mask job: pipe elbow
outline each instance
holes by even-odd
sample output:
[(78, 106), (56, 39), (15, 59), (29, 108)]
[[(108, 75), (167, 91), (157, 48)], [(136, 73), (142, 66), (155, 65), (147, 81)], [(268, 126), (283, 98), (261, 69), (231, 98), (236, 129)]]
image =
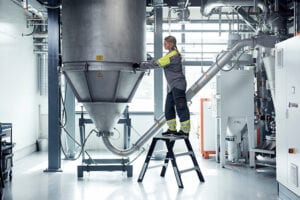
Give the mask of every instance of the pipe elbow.
[(216, 8), (225, 6), (223, 5), (225, 4), (219, 1), (207, 1), (207, 2), (203, 7), (202, 9), (201, 7), (201, 12), (203, 16), (208, 17), (212, 14), (212, 11)]
[(260, 8), (263, 13), (265, 13), (269, 10), (268, 9), (264, 2), (260, 0), (261, 1), (257, 1), (257, 7)]
[(127, 149), (119, 149), (112, 145), (110, 141), (108, 136), (104, 136), (102, 137), (103, 141), (103, 142), (107, 149), (116, 155), (123, 157), (129, 156), (129, 155), (133, 154), (136, 150), (137, 149), (136, 146), (132, 146), (131, 148)]
[[(232, 0), (224, 2), (225, 1), (215, 0), (208, 0), (206, 4), (201, 8), (201, 12), (203, 16), (209, 17), (212, 13), (212, 12), (215, 8), (224, 7), (235, 7), (233, 6), (248, 7), (255, 6), (252, 0)], [(262, 12), (267, 12), (267, 7), (264, 2), (265, 1), (259, 0), (257, 2), (257, 7), (261, 9)]]

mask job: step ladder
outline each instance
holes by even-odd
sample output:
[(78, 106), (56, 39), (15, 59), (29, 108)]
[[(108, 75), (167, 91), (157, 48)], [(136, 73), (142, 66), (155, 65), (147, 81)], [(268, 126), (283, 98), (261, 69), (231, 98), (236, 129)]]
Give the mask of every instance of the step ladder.
[[(153, 139), (148, 152), (144, 163), (139, 176), (138, 181), (138, 182), (142, 182), (147, 169), (158, 167), (162, 167), (161, 173), (160, 176), (164, 178), (168, 165), (170, 159), (172, 164), (176, 180), (179, 188), (184, 188), (181, 177), (181, 174), (187, 172), (192, 171), (196, 171), (197, 174), (200, 181), (201, 182), (205, 182), (204, 178), (201, 171), (196, 159), (195, 155), (189, 140), (188, 137), (184, 136), (179, 137), (171, 136), (161, 136), (153, 138)], [(155, 148), (155, 146), (159, 140), (165, 142), (167, 148), (167, 152), (164, 160), (164, 164), (153, 166), (148, 166)], [(194, 167), (180, 171), (177, 165), (176, 158), (182, 156), (186, 156), (189, 155), (192, 160)], [(174, 154), (173, 149), (174, 145), (177, 140), (184, 140), (185, 143), (187, 148), (188, 152), (181, 153), (177, 154)]]

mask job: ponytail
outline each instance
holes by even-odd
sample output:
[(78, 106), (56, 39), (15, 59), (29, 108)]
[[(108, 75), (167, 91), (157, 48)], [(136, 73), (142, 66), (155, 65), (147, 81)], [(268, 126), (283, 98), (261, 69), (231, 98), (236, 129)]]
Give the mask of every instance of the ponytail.
[(178, 50), (177, 45), (174, 45), (174, 50), (176, 50), (176, 51), (182, 60), (182, 57), (179, 51)]
[(165, 41), (173, 44), (173, 49), (176, 50), (176, 51), (180, 57), (181, 59), (182, 57), (178, 50), (177, 46), (177, 42), (175, 37), (173, 36), (168, 36), (164, 38)]

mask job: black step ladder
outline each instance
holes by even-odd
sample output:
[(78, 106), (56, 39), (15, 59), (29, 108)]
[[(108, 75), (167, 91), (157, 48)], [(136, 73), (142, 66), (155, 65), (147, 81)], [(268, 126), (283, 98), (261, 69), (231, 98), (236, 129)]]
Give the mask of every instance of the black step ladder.
[[(179, 188), (184, 188), (182, 183), (181, 174), (187, 172), (192, 171), (196, 171), (200, 182), (205, 182), (204, 178), (201, 171), (196, 159), (195, 155), (189, 140), (188, 137), (184, 136), (179, 137), (171, 136), (161, 136), (153, 138), (153, 139), (148, 152), (143, 166), (138, 179), (138, 182), (142, 182), (145, 174), (148, 168), (150, 169), (151, 168), (158, 167), (162, 166), (161, 175), (159, 176), (164, 177), (166, 172), (169, 160), (171, 160), (176, 180)], [(167, 152), (165, 157), (164, 164), (150, 167), (148, 167), (151, 158), (155, 148), (156, 143), (160, 140), (166, 143), (167, 148)], [(176, 157), (183, 156), (187, 156), (185, 155), (189, 155), (192, 160), (194, 167), (187, 169), (179, 171), (177, 166)], [(174, 154), (173, 149), (176, 140), (184, 140), (185, 143), (188, 150), (188, 152), (178, 154)]]

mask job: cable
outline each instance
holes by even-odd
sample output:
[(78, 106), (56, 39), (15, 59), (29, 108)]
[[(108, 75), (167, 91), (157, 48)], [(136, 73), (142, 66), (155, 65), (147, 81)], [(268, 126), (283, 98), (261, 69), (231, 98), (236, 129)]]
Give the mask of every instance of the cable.
[(138, 155), (133, 159), (129, 162), (125, 164), (128, 165), (129, 165), (136, 161), (145, 151), (145, 149), (143, 146), (142, 149)]
[(223, 53), (228, 52), (230, 51), (226, 51), (222, 50), (217, 56), (216, 58), (216, 62), (215, 62), (218, 68), (222, 71), (223, 71), (227, 72), (232, 70), (233, 68), (233, 67), (228, 70), (223, 69), (219, 64), (220, 63), (218, 63), (220, 59), (219, 60), (219, 56)]
[[(129, 162), (125, 164), (128, 165), (129, 165), (136, 161), (145, 151), (145, 149), (143, 146), (142, 149), (138, 155)], [(137, 135), (141, 137), (141, 135), (132, 125), (130, 126), (129, 126)]]
[(132, 125), (128, 127), (130, 127), (133, 131), (134, 129), (134, 131), (138, 136), (142, 136), (141, 135)]
[(22, 33), (22, 37), (26, 36), (30, 36), (33, 35), (36, 29), (36, 27), (37, 26), (33, 25), (33, 28), (32, 32), (31, 32), (27, 34)]
[(223, 50), (217, 55), (216, 60), (216, 64), (218, 68), (222, 71), (227, 72), (231, 71), (233, 69), (238, 66), (239, 67), (240, 67), (239, 60), (244, 53), (248, 52), (248, 50), (243, 50), (239, 55), (235, 61), (234, 65), (228, 69), (223, 69), (218, 63), (220, 59), (219, 58), (220, 54), (224, 52), (231, 52), (229, 51), (223, 51)]
[[(65, 89), (64, 97), (63, 97), (61, 88), (60, 86), (59, 92), (60, 96), (60, 100), (62, 104), (62, 110), (61, 115), (62, 115), (61, 119), (64, 120), (59, 122), (61, 127), (67, 135), (67, 136), (71, 138), (71, 140), (75, 142), (81, 149), (78, 155), (74, 158), (70, 158), (67, 154), (64, 148), (63, 149), (62, 140), (60, 136), (60, 141), (61, 149), (66, 159), (66, 160), (70, 160), (75, 161), (73, 160), (78, 160), (83, 153), (83, 150), (86, 143), (89, 138), (93, 132), (98, 133), (95, 129), (92, 129), (87, 136), (84, 141), (83, 144), (80, 144), (67, 130), (65, 126), (66, 126), (67, 122), (67, 115), (65, 105), (65, 101), (66, 97), (67, 87)], [(129, 165), (135, 161), (142, 155), (145, 150), (146, 149), (142, 147), (142, 149), (138, 155), (132, 160), (129, 162), (125, 164), (128, 165)], [(85, 149), (84, 153), (85, 152), (89, 158), (93, 163), (93, 164), (97, 164), (96, 163)], [(129, 127), (139, 136), (141, 136), (141, 134), (132, 126)], [(118, 129), (114, 128), (118, 133), (119, 135), (117, 139), (114, 140), (116, 140), (120, 138), (120, 132)], [(62, 137), (62, 132), (61, 135)]]
[[(128, 127), (130, 127), (133, 131), (134, 129), (134, 131), (140, 138), (142, 136), (132, 125)], [(151, 146), (149, 145), (148, 143), (147, 147)]]
[(119, 139), (121, 135), (119, 130), (118, 129), (114, 127), (113, 129), (118, 133), (118, 137), (112, 140), (118, 140)]
[(243, 50), (237, 58), (235, 62), (237, 64), (234, 64), (238, 67), (240, 67), (240, 62), (239, 64), (241, 56), (244, 55), (244, 54), (249, 52), (249, 50)]
[[(93, 132), (97, 133), (98, 132), (94, 129), (92, 129), (89, 133), (87, 137), (85, 139), (83, 144), (82, 145), (81, 150), (79, 154), (75, 160), (76, 160), (80, 157), (83, 152), (83, 148), (85, 145), (87, 141)], [(88, 155), (89, 159), (93, 161), (95, 163), (87, 151), (85, 150), (84, 152)]]
[[(82, 145), (75, 139), (71, 136), (69, 132), (63, 127), (63, 129), (70, 138), (80, 147), (81, 147), (80, 153), (74, 158), (69, 158), (69, 157), (66, 153), (62, 146), (62, 143), (60, 139), (61, 147), (62, 151), (65, 156), (67, 159), (68, 160), (75, 160), (79, 159), (83, 152), (83, 148), (85, 145), (87, 141), (93, 132), (98, 133), (95, 129), (92, 129), (89, 133), (87, 137), (85, 139)], [(93, 160), (87, 151), (85, 150), (84, 152), (88, 155), (89, 159)]]
[[(62, 104), (62, 108), (61, 119), (63, 119), (59, 121), (61, 129), (63, 129), (67, 135), (67, 136), (71, 138), (71, 140), (75, 142), (78, 146), (78, 147), (82, 147), (81, 148), (79, 155), (74, 158), (69, 158), (63, 147), (61, 138), (60, 136), (60, 141), (61, 149), (63, 153), (67, 160), (75, 160), (79, 159), (79, 158), (83, 152), (83, 148), (85, 145), (88, 139), (93, 132), (98, 133), (95, 129), (91, 130), (88, 135), (85, 139), (82, 145), (68, 132), (66, 128), (67, 120), (67, 116), (65, 104), (66, 95), (67, 91), (67, 87), (65, 87), (65, 91), (64, 96), (63, 98), (62, 92), (61, 85), (59, 91), (60, 100)], [(88, 155), (88, 156), (90, 160), (93, 160), (87, 151), (84, 152)], [(62, 137), (62, 132), (61, 135)]]
[(61, 100), (62, 106), (62, 110), (63, 108), (61, 115), (62, 115), (61, 119), (63, 120), (63, 124), (61, 120), (60, 122), (61, 128), (65, 127), (67, 123), (67, 117), (65, 105), (65, 101), (66, 97), (67, 87), (65, 87), (65, 91), (64, 96), (63, 98), (61, 86), (59, 90), (59, 95)]

